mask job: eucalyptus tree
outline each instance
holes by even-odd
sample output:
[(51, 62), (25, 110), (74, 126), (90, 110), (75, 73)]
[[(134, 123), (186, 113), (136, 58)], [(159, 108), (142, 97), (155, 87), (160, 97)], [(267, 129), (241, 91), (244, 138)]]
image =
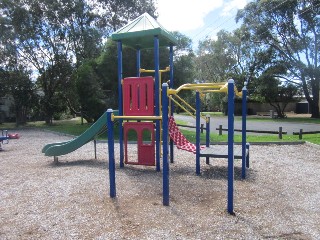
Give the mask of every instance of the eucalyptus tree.
[(102, 17), (103, 17), (101, 21), (106, 27), (106, 31), (108, 32), (108, 35), (122, 27), (128, 23), (129, 21), (134, 19), (140, 15), (146, 12), (155, 18), (157, 17), (155, 3), (156, 5), (156, 0), (96, 0), (92, 2), (97, 6)]
[(261, 48), (268, 49), (276, 53), (273, 58), (276, 65), (282, 65), (285, 69), (282, 73), (273, 75), (283, 80), (295, 84), (302, 88), (305, 96), (310, 106), (311, 113), (313, 118), (319, 118), (319, 107), (320, 63), (320, 56), (319, 52), (320, 46), (320, 0), (288, 0), (284, 1), (276, 0), (269, 1), (259, 0), (255, 0), (247, 5), (244, 9), (239, 11), (237, 16), (237, 20), (243, 20), (242, 27), (247, 29), (252, 36), (251, 45), (259, 45)]
[(197, 53), (197, 78), (209, 82), (221, 82), (226, 81), (230, 72), (231, 72), (236, 63), (236, 59), (234, 58), (234, 54), (228, 48), (228, 42), (231, 34), (223, 30), (217, 33), (217, 39), (206, 38), (205, 40), (199, 42), (199, 45)]
[(257, 79), (271, 65), (273, 53), (260, 48), (260, 46), (251, 44), (250, 39), (250, 33), (243, 28), (238, 28), (232, 32), (228, 32), (224, 30), (219, 31), (216, 39), (207, 39), (199, 43), (199, 48), (197, 58), (197, 74), (202, 78), (208, 81), (219, 82), (225, 81), (229, 78), (235, 79), (238, 87), (242, 87), (245, 81), (247, 82), (251, 93), (253, 93), (258, 82)]
[[(0, 50), (1, 64), (5, 65), (13, 59), (17, 59), (26, 69), (31, 69), (38, 77), (38, 85), (41, 89), (43, 93), (42, 97), (43, 111), (46, 117), (46, 122), (49, 123), (54, 111), (52, 107), (56, 105), (62, 105), (58, 101), (64, 100), (66, 104), (76, 104), (74, 94), (77, 92), (69, 88), (76, 86), (71, 82), (76, 78), (72, 78), (73, 70), (89, 59), (94, 59), (100, 54), (103, 41), (113, 31), (145, 11), (154, 16), (154, 2), (147, 0), (134, 1), (114, 0), (110, 1), (98, 0), (93, 1), (89, 0), (61, 0), (57, 1), (45, 0), (40, 1), (36, 0), (4, 0), (0, 2), (0, 10), (1, 14), (0, 19)], [(70, 106), (71, 109), (76, 109), (77, 106)]]
[[(70, 68), (78, 63), (84, 58), (97, 55), (96, 49), (101, 41), (98, 31), (92, 25), (95, 20), (94, 15), (84, 1), (80, 0), (68, 1), (55, 1), (45, 0), (41, 1), (29, 0), (4, 0), (1, 4), (2, 17), (1, 28), (7, 35), (1, 39), (1, 44), (4, 49), (12, 53), (6, 59), (14, 58), (27, 69), (33, 70), (38, 77), (38, 85), (42, 92), (42, 109), (44, 113), (46, 122), (49, 123), (54, 113), (53, 106), (60, 105), (61, 98), (55, 98), (55, 93), (58, 91), (63, 94), (63, 86), (67, 84), (72, 72)], [(90, 44), (88, 36), (91, 36)]]
[[(249, 40), (251, 35), (243, 28), (239, 28), (232, 32), (228, 32), (224, 30), (219, 31), (216, 39), (206, 39), (199, 43), (199, 48), (196, 63), (197, 67), (196, 71), (199, 79), (209, 82), (224, 82), (230, 78), (234, 79), (237, 87), (238, 87), (240, 91), (246, 81), (252, 99), (257, 93), (258, 88), (257, 88), (259, 76), (269, 67), (272, 55), (272, 52), (260, 48), (260, 46), (252, 45)], [(223, 110), (226, 100), (225, 95), (217, 94), (210, 98), (210, 102), (211, 108), (218, 110)]]

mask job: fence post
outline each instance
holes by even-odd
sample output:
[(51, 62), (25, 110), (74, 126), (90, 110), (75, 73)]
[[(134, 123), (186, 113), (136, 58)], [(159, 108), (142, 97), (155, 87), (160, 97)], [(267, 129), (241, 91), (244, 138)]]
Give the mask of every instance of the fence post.
[(299, 134), (299, 140), (303, 139), (302, 138), (303, 133), (303, 129), (300, 129)]
[(95, 138), (94, 140), (94, 149), (95, 159), (97, 159), (97, 155), (96, 144), (97, 142)]
[(201, 122), (201, 134), (203, 134), (204, 126), (203, 122), (202, 124)]
[(222, 133), (222, 125), (219, 125), (219, 134), (221, 137)]
[[(206, 147), (210, 147), (210, 115), (206, 115)], [(210, 162), (210, 158), (208, 157), (206, 157), (206, 164), (209, 164)]]
[(279, 127), (279, 139), (282, 139), (282, 133), (283, 135), (282, 131), (282, 127)]

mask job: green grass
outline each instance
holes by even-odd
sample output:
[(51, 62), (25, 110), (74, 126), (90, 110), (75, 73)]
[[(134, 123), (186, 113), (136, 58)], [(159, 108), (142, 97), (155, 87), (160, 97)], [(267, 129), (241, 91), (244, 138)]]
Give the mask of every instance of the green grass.
[[(298, 142), (300, 141), (298, 135), (283, 135), (283, 139), (279, 139), (278, 135), (274, 134), (273, 135), (269, 134), (271, 135), (247, 135), (247, 142), (251, 143), (258, 142)], [(303, 141), (308, 141), (320, 145), (320, 134), (311, 134), (307, 135), (303, 135)], [(228, 135), (226, 134), (220, 135), (212, 133), (210, 136), (211, 143), (218, 142), (227, 142), (227, 139)], [(181, 131), (186, 137), (189, 141), (194, 142), (195, 142), (195, 132), (193, 131), (185, 130), (181, 130)], [(242, 140), (242, 136), (237, 134), (235, 135), (234, 136), (234, 141), (240, 143)], [(201, 143), (205, 143), (205, 133), (204, 133), (200, 135), (200, 137)]]
[[(320, 145), (320, 134), (311, 134), (307, 135), (303, 135), (303, 139), (302, 140), (310, 142), (315, 144)], [(294, 136), (297, 137), (298, 139), (298, 136)]]
[[(75, 118), (77, 119), (56, 121), (51, 125), (46, 125), (43, 121), (39, 122), (30, 122), (22, 127), (16, 127), (14, 123), (5, 123), (0, 125), (0, 131), (5, 129), (14, 131), (19, 129), (26, 128), (36, 128), (59, 132), (77, 136), (82, 133), (92, 125), (85, 122), (82, 126), (81, 123), (80, 118)], [(293, 142), (300, 141), (298, 135), (283, 135), (283, 139), (281, 141), (276, 134), (271, 135), (247, 135), (247, 142)], [(302, 140), (311, 142), (312, 143), (320, 145), (320, 134), (304, 134)], [(211, 132), (210, 138), (212, 142), (227, 142), (227, 134), (219, 135)], [(190, 142), (195, 142), (195, 131), (181, 129), (182, 132)], [(119, 139), (117, 123), (115, 127), (114, 135), (115, 139)], [(235, 134), (235, 142), (241, 142), (241, 135)], [(202, 144), (205, 142), (205, 135), (204, 133), (200, 135)], [(107, 139), (106, 133), (101, 135), (98, 139)], [(129, 136), (129, 140), (133, 140), (136, 138), (130, 134)], [(186, 122), (178, 121), (178, 124), (186, 124)]]
[[(270, 122), (285, 122), (302, 123), (311, 123), (320, 124), (320, 119), (309, 118), (303, 117), (290, 117), (282, 119), (273, 119), (268, 117), (264, 117), (248, 116), (247, 121), (253, 121)], [(235, 119), (237, 120), (241, 120), (241, 118), (240, 116), (236, 116)]]
[[(272, 122), (285, 122), (304, 123), (313, 123), (320, 124), (320, 119), (316, 119), (308, 117), (299, 117), (299, 115), (290, 116), (286, 118), (280, 119), (273, 119), (267, 116), (261, 117), (262, 116), (250, 115), (247, 117), (247, 121), (251, 121)], [(221, 112), (201, 112), (201, 113), (203, 116), (210, 115), (210, 117), (228, 117)], [(235, 116), (235, 120), (241, 121), (242, 117), (243, 116)], [(179, 113), (182, 115), (190, 115), (187, 113)]]
[(48, 125), (46, 124), (42, 121), (33, 122), (29, 122), (25, 125), (17, 127), (14, 123), (4, 123), (0, 125), (0, 129), (15, 130), (23, 129), (27, 128), (35, 128), (44, 129), (57, 132), (69, 134), (78, 136), (91, 126), (91, 124), (85, 123), (82, 126), (80, 118), (75, 118), (77, 119), (67, 120), (54, 121), (52, 125)]

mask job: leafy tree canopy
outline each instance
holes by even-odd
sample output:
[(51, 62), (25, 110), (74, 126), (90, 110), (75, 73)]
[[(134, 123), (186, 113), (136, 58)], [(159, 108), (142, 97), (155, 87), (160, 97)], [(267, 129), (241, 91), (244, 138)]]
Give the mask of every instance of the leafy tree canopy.
[(243, 20), (242, 27), (246, 29), (251, 34), (251, 44), (259, 45), (261, 48), (268, 49), (275, 52), (273, 58), (275, 66), (281, 63), (286, 69), (285, 73), (273, 76), (282, 79), (302, 87), (305, 96), (311, 106), (312, 117), (319, 118), (319, 95), (320, 73), (320, 68), (319, 64), (320, 60), (319, 48), (320, 44), (320, 0), (305, 1), (289, 0), (285, 1), (275, 0), (268, 1), (262, 0), (257, 0), (250, 3), (242, 10), (238, 11), (237, 20)]

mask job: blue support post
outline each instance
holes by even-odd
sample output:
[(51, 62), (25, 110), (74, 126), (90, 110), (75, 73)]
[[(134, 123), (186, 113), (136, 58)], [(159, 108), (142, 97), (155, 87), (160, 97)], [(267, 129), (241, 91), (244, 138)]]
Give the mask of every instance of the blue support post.
[(247, 86), (246, 88), (247, 83), (245, 81), (242, 91), (242, 179), (245, 179), (246, 177), (246, 126), (247, 108), (246, 100), (247, 98)]
[[(169, 87), (172, 89), (174, 86), (173, 69), (173, 46), (171, 43), (169, 53), (170, 54), (169, 57), (170, 75), (170, 83)], [(170, 162), (173, 163), (174, 161), (174, 145), (172, 140), (170, 138)], [(171, 101), (171, 116), (173, 116), (174, 110), (174, 103), (175, 102)]]
[(136, 61), (137, 71), (136, 69), (137, 73), (137, 77), (140, 77), (141, 60), (141, 51), (142, 50), (138, 49), (137, 50), (136, 54), (137, 52), (137, 57)]
[(108, 144), (109, 164), (109, 173), (110, 193), (110, 197), (112, 198), (116, 197), (116, 193), (115, 174), (115, 167), (114, 148), (114, 134), (112, 117), (113, 111), (112, 109), (108, 109), (107, 112), (107, 126), (108, 132), (107, 130), (108, 140)]
[[(160, 115), (160, 91), (159, 86), (160, 88), (159, 69), (159, 40), (158, 36), (154, 36), (154, 52), (155, 72), (155, 115), (158, 116)], [(156, 167), (156, 171), (160, 171), (160, 120), (156, 120)]]
[(230, 79), (228, 82), (228, 195), (227, 210), (230, 214), (234, 214), (234, 210), (233, 206), (234, 200), (234, 80)]
[[(118, 52), (118, 98), (119, 96), (118, 102), (119, 112), (119, 116), (122, 116), (123, 114), (123, 105), (122, 86), (122, 68), (123, 70), (122, 63), (122, 42), (120, 41), (118, 41), (118, 46), (117, 44)], [(121, 168), (124, 167), (124, 156), (123, 137), (123, 120), (121, 119), (119, 119), (119, 137), (120, 157), (120, 166)]]
[(162, 87), (162, 130), (163, 152), (163, 205), (168, 206), (169, 206), (169, 172), (168, 151), (168, 101), (167, 92), (168, 84), (163, 82)]
[[(210, 115), (206, 115), (206, 147), (210, 147)], [(208, 157), (206, 157), (206, 164), (209, 164), (210, 162), (210, 158)]]
[(197, 90), (196, 92), (196, 174), (199, 175), (200, 175), (200, 94)]
[(246, 145), (247, 154), (246, 159), (246, 167), (249, 168), (250, 153), (250, 145), (248, 142)]

